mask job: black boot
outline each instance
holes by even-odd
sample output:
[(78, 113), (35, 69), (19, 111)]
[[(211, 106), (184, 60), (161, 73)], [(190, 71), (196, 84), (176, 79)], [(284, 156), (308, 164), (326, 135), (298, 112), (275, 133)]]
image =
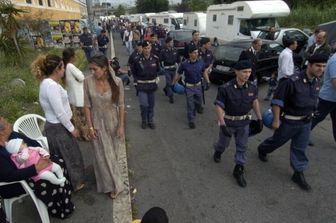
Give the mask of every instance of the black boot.
[(266, 162), (268, 161), (267, 154), (263, 152), (262, 153), (258, 147), (258, 156), (261, 161)]
[(217, 163), (219, 163), (221, 160), (221, 154), (223, 153), (216, 151), (215, 152), (213, 156), (214, 161)]
[(237, 164), (234, 169), (233, 174), (233, 175), (236, 179), (237, 182), (239, 186), (244, 187), (248, 186), (247, 185), (246, 181), (244, 177), (244, 166)]
[(140, 106), (141, 112), (142, 123), (141, 126), (142, 129), (146, 129), (147, 127), (147, 119), (148, 111), (147, 107), (143, 106)]
[(173, 104), (174, 102), (174, 98), (175, 97), (171, 96), (169, 98), (169, 103)]
[(196, 105), (196, 109), (197, 113), (202, 114), (203, 114), (204, 108), (200, 105)]
[(295, 183), (302, 189), (306, 191), (310, 191), (312, 189), (310, 185), (306, 182), (303, 172), (301, 172), (295, 171), (291, 179), (294, 183)]

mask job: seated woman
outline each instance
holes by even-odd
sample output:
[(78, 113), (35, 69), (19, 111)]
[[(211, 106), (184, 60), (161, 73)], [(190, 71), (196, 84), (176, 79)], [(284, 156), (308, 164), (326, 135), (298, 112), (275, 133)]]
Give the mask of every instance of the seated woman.
[(128, 72), (130, 71), (122, 69), (120, 65), (119, 60), (117, 57), (114, 57), (110, 62), (110, 64), (116, 75), (117, 76), (122, 80), (124, 86), (129, 85), (130, 81)]
[[(28, 184), (33, 190), (35, 194), (42, 202), (46, 204), (48, 211), (51, 216), (63, 219), (69, 216), (74, 211), (74, 205), (71, 201), (71, 186), (68, 180), (65, 181), (64, 186), (52, 184), (48, 181), (42, 179), (35, 182), (31, 178), (37, 175), (37, 173), (47, 167), (52, 162), (59, 164), (64, 170), (64, 176), (68, 179), (68, 174), (63, 160), (51, 154), (50, 159), (40, 159), (38, 163), (22, 169), (17, 169), (16, 164), (10, 159), (11, 154), (5, 149), (5, 143), (10, 140), (19, 138), (24, 140), (28, 146), (41, 147), (40, 143), (12, 130), (12, 125), (6, 121), (3, 117), (0, 117), (0, 182), (11, 182), (15, 181), (26, 180)], [(20, 184), (10, 184), (12, 185), (0, 186), (0, 196), (3, 198), (9, 198), (18, 196), (26, 192), (24, 190)]]

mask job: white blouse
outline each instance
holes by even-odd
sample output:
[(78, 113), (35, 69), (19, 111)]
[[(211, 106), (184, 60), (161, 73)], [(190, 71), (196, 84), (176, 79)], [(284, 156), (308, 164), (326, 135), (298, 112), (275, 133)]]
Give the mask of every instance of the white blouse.
[(83, 82), (85, 78), (85, 77), (81, 71), (75, 66), (72, 63), (68, 63), (66, 67), (65, 74), (66, 85), (66, 89), (68, 94), (70, 104), (75, 106), (78, 107), (83, 107), (84, 105), (84, 97)]
[(69, 102), (67, 92), (60, 84), (49, 78), (47, 78), (42, 81), (40, 85), (39, 100), (43, 110), (44, 110), (46, 120), (51, 123), (55, 124), (60, 122), (70, 133), (75, 129), (71, 121), (72, 113)]

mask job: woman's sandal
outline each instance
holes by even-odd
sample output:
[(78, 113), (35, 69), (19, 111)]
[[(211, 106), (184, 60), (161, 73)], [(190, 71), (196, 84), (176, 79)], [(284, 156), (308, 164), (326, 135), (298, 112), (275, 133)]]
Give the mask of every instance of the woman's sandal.
[(76, 192), (77, 192), (83, 189), (85, 185), (86, 184), (82, 184), (73, 191)]

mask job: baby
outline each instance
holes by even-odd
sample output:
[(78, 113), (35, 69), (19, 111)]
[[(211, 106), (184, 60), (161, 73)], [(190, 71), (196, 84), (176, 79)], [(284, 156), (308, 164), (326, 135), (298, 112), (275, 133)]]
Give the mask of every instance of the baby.
[[(28, 147), (22, 139), (12, 139), (6, 143), (6, 147), (7, 151), (11, 154), (11, 158), (15, 164), (19, 169), (23, 168), (28, 167), (37, 163), (42, 158), (49, 158), (49, 153), (41, 147)], [(52, 162), (49, 166), (39, 172), (37, 176), (32, 177), (33, 181), (37, 181), (40, 179), (46, 180), (56, 185), (64, 186), (66, 179), (63, 175), (63, 172), (61, 168), (58, 164)]]

